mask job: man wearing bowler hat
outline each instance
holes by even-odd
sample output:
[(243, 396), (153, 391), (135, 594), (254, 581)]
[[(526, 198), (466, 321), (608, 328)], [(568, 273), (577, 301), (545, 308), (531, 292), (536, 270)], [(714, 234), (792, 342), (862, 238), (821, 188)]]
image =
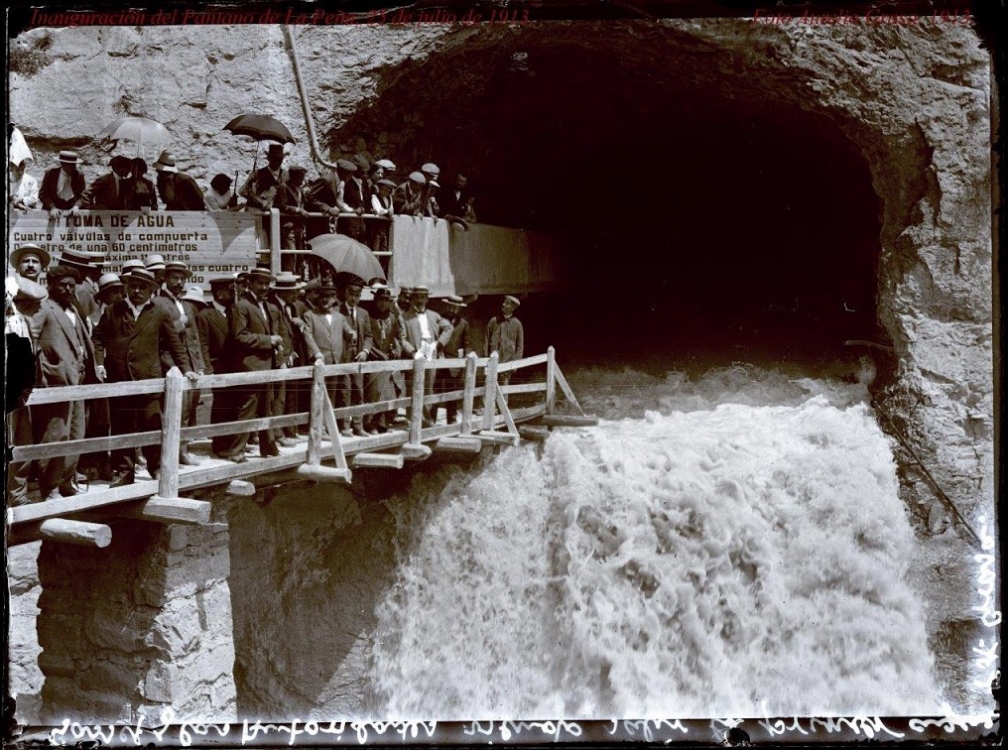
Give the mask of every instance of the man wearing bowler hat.
[[(430, 291), (426, 285), (418, 285), (413, 287), (410, 310), (403, 316), (405, 331), (403, 349), (405, 357), (422, 358), (431, 361), (437, 358), (450, 339), (452, 328), (450, 322), (432, 310), (426, 309)], [(434, 391), (436, 370), (428, 368), (425, 372), (424, 394), (431, 395)], [(423, 426), (433, 426), (437, 412), (437, 406), (424, 406)]]
[[(196, 322), (197, 308), (192, 302), (184, 300), (185, 283), (192, 275), (186, 264), (180, 261), (171, 261), (165, 264), (165, 272), (164, 284), (159, 293), (159, 301), (163, 303), (170, 314), (174, 325), (186, 350), (191, 369), (199, 376), (205, 372), (199, 333)], [(197, 390), (190, 390), (184, 393), (183, 402), (182, 427), (197, 426), (197, 414), (201, 393)], [(188, 444), (183, 440), (180, 444), (179, 462), (183, 465), (196, 465), (200, 462), (188, 452)], [(166, 374), (173, 364), (170, 357), (162, 353), (163, 370)]]
[(121, 155), (115, 155), (110, 162), (110, 172), (98, 177), (84, 192), (83, 205), (92, 210), (101, 210), (120, 211), (125, 209), (125, 196), (126, 180), (130, 177), (131, 167), (131, 159)]
[(61, 211), (69, 211), (75, 214), (82, 207), (85, 188), (85, 178), (77, 168), (79, 158), (77, 152), (66, 150), (59, 153), (59, 165), (45, 172), (39, 192), (39, 196), (44, 210), (48, 210), (53, 218), (58, 218)]
[[(191, 369), (187, 353), (166, 305), (153, 302), (158, 285), (151, 271), (137, 268), (131, 271), (125, 278), (126, 297), (107, 308), (95, 329), (94, 338), (99, 379), (115, 382), (162, 378), (163, 374), (161, 352), (166, 351), (173, 366), (194, 381), (197, 376)], [(119, 397), (113, 403), (112, 435), (162, 430), (162, 406), (160, 393)], [(113, 487), (131, 484), (135, 479), (135, 450), (131, 448), (113, 450), (112, 460), (114, 472)], [(161, 459), (160, 443), (141, 448), (151, 477), (158, 478)]]
[(40, 282), (42, 273), (51, 263), (51, 256), (44, 248), (32, 243), (27, 243), (19, 246), (10, 253), (9, 259), (10, 265), (18, 277), (28, 279), (36, 283)]
[[(283, 341), (267, 300), (268, 289), (275, 278), (268, 268), (258, 267), (249, 272), (248, 293), (236, 302), (230, 322), (236, 372), (268, 371), (276, 368)], [(273, 390), (271, 383), (247, 385), (240, 390), (235, 421), (271, 417)], [(239, 464), (245, 459), (244, 452), (250, 433), (240, 433), (220, 455)], [(278, 456), (280, 452), (269, 428), (258, 432), (261, 457)]]
[[(234, 278), (229, 276), (210, 278), (212, 302), (196, 314), (197, 329), (199, 334), (205, 374), (222, 374), (234, 371), (231, 360), (232, 348), (230, 337), (230, 318), (235, 296)], [(234, 394), (231, 389), (220, 387), (212, 391), (211, 424), (225, 422), (233, 409)], [(212, 450), (216, 455), (226, 451), (233, 440), (232, 436), (215, 436), (212, 440)]]

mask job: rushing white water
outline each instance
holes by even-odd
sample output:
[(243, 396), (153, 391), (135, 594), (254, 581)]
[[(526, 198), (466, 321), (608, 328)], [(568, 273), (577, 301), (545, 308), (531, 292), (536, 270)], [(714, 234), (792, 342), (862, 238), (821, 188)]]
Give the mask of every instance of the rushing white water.
[(388, 700), (388, 716), (444, 719), (559, 717), (571, 718), (802, 715), (928, 715), (940, 706), (921, 604), (905, 581), (914, 537), (898, 497), (893, 453), (855, 386), (731, 367), (693, 383), (681, 375), (659, 380), (637, 373), (583, 372), (575, 379), (588, 406), (611, 417), (595, 428), (555, 431), (539, 452), (529, 445), (482, 461), (478, 471), (447, 468), (435, 477), (418, 476), (409, 494), (389, 502), (398, 524), (398, 582), (378, 607), (379, 625), (371, 666), (371, 681)]

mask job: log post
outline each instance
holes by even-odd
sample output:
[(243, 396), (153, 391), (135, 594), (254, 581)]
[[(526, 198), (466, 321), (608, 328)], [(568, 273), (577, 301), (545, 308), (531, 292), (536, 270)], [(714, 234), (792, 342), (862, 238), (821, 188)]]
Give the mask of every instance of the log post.
[(109, 546), (112, 538), (112, 531), (108, 525), (60, 518), (53, 518), (40, 523), (39, 531), (42, 539), (80, 545), (102, 548)]
[(161, 463), (159, 480), (158, 495), (163, 498), (177, 498), (179, 494), (179, 452), (185, 378), (176, 368), (172, 368), (165, 377), (165, 395), (162, 419)]
[(280, 273), (281, 269), (281, 219), (279, 209), (274, 208), (270, 210), (270, 265), (272, 274), (276, 275)]
[(499, 357), (498, 352), (493, 352), (490, 356), (488, 364), (486, 368), (486, 378), (484, 398), (483, 430), (491, 430), (494, 428), (494, 420), (496, 404), (497, 378), (497, 372)]
[(312, 386), (310, 397), (309, 430), (306, 459), (308, 465), (319, 465), (321, 461), (321, 442), (324, 425), (324, 415), (323, 410), (324, 402), (327, 397), (323, 372), (323, 365), (317, 363), (314, 368)]
[(549, 346), (547, 352), (546, 383), (546, 414), (553, 414), (555, 410), (556, 400), (556, 369), (555, 350), (553, 346)]
[(422, 356), (414, 359), (413, 376), (413, 385), (409, 442), (413, 444), (420, 444), (423, 418), (423, 403), (425, 391), (425, 360)]
[(477, 355), (473, 351), (467, 357), (465, 370), (464, 383), (464, 391), (461, 426), (461, 435), (471, 435), (471, 422), (472, 416), (476, 382), (476, 365)]

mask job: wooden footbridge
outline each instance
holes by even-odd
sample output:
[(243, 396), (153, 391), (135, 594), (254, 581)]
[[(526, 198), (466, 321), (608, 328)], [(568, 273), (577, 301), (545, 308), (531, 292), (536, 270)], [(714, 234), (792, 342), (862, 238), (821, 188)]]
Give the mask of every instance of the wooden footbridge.
[[(13, 461), (30, 461), (160, 444), (163, 456), (159, 477), (116, 488), (94, 483), (78, 495), (17, 506), (6, 510), (10, 545), (41, 539), (103, 547), (111, 542), (112, 528), (102, 521), (125, 517), (164, 523), (209, 523), (211, 502), (187, 497), (201, 488), (225, 486), (230, 494), (250, 497), (256, 495), (255, 476), (280, 474), (279, 482), (305, 479), (320, 482), (351, 483), (354, 468), (396, 470), (440, 452), (477, 453), (485, 446), (516, 446), (521, 439), (544, 440), (550, 427), (595, 425), (598, 418), (585, 415), (556, 362), (552, 346), (547, 353), (499, 364), (498, 355), (454, 359), (385, 361), (300, 367), (263, 372), (207, 375), (191, 381), (176, 372), (164, 378), (128, 382), (36, 389), (28, 400), (29, 406), (108, 397), (113, 421), (117, 396), (163, 394), (162, 430), (17, 447), (13, 448)], [(191, 427), (182, 427), (183, 396), (187, 390), (233, 388), (255, 384), (311, 382), (310, 412)], [(412, 372), (412, 393), (405, 398), (334, 409), (326, 393), (326, 377), (381, 372)], [(213, 436), (308, 425), (308, 436), (292, 447), (279, 447), (280, 455), (236, 463), (211, 457), (208, 440)], [(409, 409), (409, 427), (377, 435), (341, 438), (337, 420), (399, 410)], [(464, 367), (464, 389), (425, 395), (423, 386), (427, 369), (444, 370)], [(423, 426), (423, 406), (436, 408), (450, 401), (461, 402), (461, 421)], [(179, 451), (185, 441), (193, 454), (207, 456), (199, 466), (179, 466)], [(499, 385), (501, 373), (524, 371), (521, 384)], [(566, 415), (558, 411), (558, 388), (566, 403)], [(483, 400), (482, 414), (475, 410), (477, 398)], [(529, 404), (510, 409), (509, 401)]]

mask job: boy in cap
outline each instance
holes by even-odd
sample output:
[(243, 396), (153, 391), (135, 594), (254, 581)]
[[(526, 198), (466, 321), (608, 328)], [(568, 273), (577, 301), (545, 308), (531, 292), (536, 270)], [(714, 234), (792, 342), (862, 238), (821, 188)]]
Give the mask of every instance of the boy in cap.
[[(496, 351), (499, 356), (499, 363), (514, 361), (523, 358), (524, 336), (522, 323), (513, 314), (521, 302), (514, 295), (507, 295), (502, 303), (501, 316), (492, 318), (487, 327), (487, 350), (488, 354)], [(501, 385), (508, 385), (512, 372), (500, 373), (498, 380)]]
[(440, 186), (437, 181), (441, 172), (436, 164), (431, 163), (427, 163), (422, 166), (421, 171), (427, 181), (424, 189), (423, 208), (424, 215), (434, 218), (438, 217), (440, 213), (438, 202), (436, 196), (436, 191)]
[[(24, 404), (36, 384), (36, 348), (29, 321), (39, 315), (42, 301), (48, 297), (45, 287), (29, 279), (18, 279), (16, 291), (7, 298), (5, 321), (6, 366), (5, 390), (7, 447), (32, 445), (34, 441), (30, 409)], [(7, 465), (7, 480), (6, 484), (8, 504), (12, 506), (28, 503), (28, 484), (32, 461), (9, 461)]]
[[(135, 269), (125, 279), (126, 297), (107, 308), (95, 329), (94, 340), (99, 379), (109, 382), (125, 382), (163, 377), (162, 350), (170, 357), (171, 364), (193, 381), (197, 376), (191, 369), (187, 353), (165, 304), (155, 304), (153, 298), (158, 286), (153, 274), (147, 269)], [(118, 397), (110, 430), (113, 435), (162, 430), (162, 398), (158, 393)], [(112, 487), (132, 484), (135, 479), (136, 452), (132, 447), (113, 450), (112, 459), (114, 472)], [(160, 469), (161, 453), (160, 443), (141, 448), (151, 478), (157, 478)]]
[[(38, 359), (39, 385), (46, 387), (76, 386), (85, 383), (87, 369), (94, 363), (94, 351), (85, 320), (77, 312), (76, 297), (77, 271), (69, 266), (57, 265), (48, 270), (47, 277), (49, 299), (43, 301), (34, 322)], [(33, 408), (33, 426), (41, 444), (82, 439), (85, 435), (85, 409), (83, 400), (69, 400), (61, 402), (41, 405)], [(51, 500), (78, 494), (75, 481), (78, 459), (76, 455), (39, 460), (39, 489), (42, 499)]]
[[(365, 362), (369, 357), (373, 344), (370, 318), (366, 310), (359, 306), (363, 284), (359, 279), (352, 278), (345, 284), (344, 301), (340, 307), (340, 311), (355, 334), (354, 340), (346, 351), (346, 360), (353, 362)], [(340, 389), (340, 406), (357, 406), (364, 403), (364, 376), (358, 372), (343, 376)], [(347, 430), (347, 420), (341, 420), (341, 428), (347, 436), (353, 435), (364, 436), (363, 418), (358, 416), (351, 419), (352, 431)]]
[[(159, 297), (171, 315), (172, 321), (186, 351), (191, 370), (198, 375), (204, 374), (204, 367), (201, 344), (196, 322), (197, 309), (192, 302), (184, 300), (185, 283), (192, 275), (186, 264), (180, 261), (172, 261), (165, 264), (164, 281)], [(197, 426), (197, 415), (200, 398), (200, 390), (188, 390), (183, 396), (182, 427)], [(183, 465), (197, 465), (201, 463), (188, 452), (188, 443), (183, 440), (180, 444), (179, 462)], [(171, 357), (163, 354), (162, 359), (163, 370), (166, 374), (173, 364)]]
[(61, 151), (59, 155), (59, 165), (45, 172), (39, 192), (39, 196), (43, 210), (49, 210), (52, 218), (58, 218), (61, 211), (69, 211), (74, 215), (81, 208), (83, 195), (85, 190), (85, 178), (77, 168), (79, 155), (73, 151)]

